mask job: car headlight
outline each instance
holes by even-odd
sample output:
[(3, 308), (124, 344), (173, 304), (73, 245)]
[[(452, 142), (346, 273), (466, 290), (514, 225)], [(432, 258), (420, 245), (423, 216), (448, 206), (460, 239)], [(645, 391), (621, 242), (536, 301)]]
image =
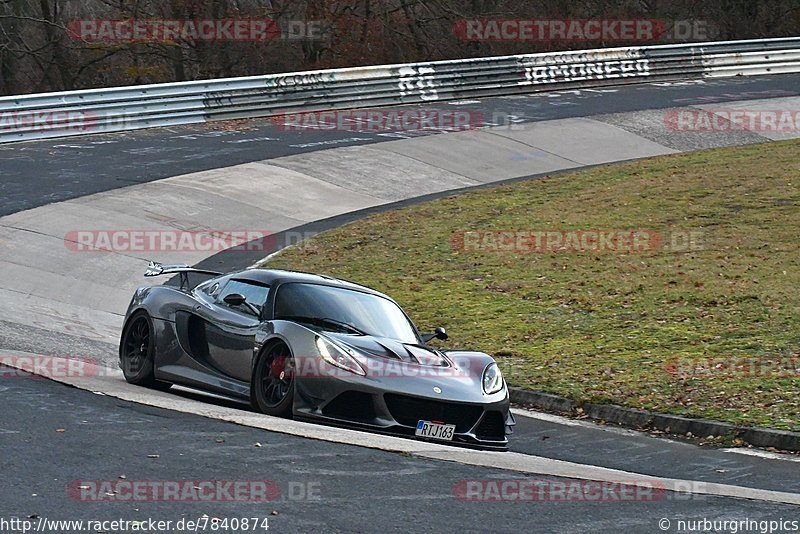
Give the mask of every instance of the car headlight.
[(317, 336), (315, 341), (318, 350), (323, 360), (329, 364), (362, 376), (366, 374), (364, 370), (352, 356), (339, 347), (320, 336)]
[(483, 384), (483, 389), (486, 394), (493, 394), (502, 390), (504, 384), (502, 375), (500, 370), (496, 363), (492, 363), (484, 370), (482, 382)]

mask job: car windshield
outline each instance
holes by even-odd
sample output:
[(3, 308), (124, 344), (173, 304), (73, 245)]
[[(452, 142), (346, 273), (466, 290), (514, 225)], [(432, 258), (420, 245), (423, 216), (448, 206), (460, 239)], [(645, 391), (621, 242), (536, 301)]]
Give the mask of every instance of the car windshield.
[(412, 325), (400, 308), (394, 303), (386, 298), (350, 289), (306, 283), (287, 283), (279, 288), (275, 301), (275, 319), (288, 319), (311, 324), (327, 330), (356, 334), (360, 333), (397, 340), (406, 343), (418, 344), (419, 340)]

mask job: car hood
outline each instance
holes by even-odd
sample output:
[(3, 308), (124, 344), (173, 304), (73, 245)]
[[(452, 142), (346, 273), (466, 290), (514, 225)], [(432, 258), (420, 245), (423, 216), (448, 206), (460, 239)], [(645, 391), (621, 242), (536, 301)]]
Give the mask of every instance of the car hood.
[(444, 367), (450, 366), (448, 359), (441, 353), (433, 349), (416, 344), (405, 343), (392, 339), (367, 335), (353, 335), (325, 332), (324, 335), (342, 344), (350, 347), (368, 357), (389, 359), (403, 362), (429, 366)]

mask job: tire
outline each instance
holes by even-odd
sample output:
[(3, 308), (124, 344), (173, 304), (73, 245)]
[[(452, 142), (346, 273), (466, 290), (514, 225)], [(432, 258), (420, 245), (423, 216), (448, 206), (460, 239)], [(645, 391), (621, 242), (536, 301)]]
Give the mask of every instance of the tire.
[(251, 405), (258, 411), (268, 415), (280, 417), (291, 417), (295, 390), (295, 377), (292, 369), (294, 360), (288, 347), (282, 342), (278, 342), (267, 347), (262, 353), (256, 365), (251, 383)]
[(142, 310), (132, 315), (124, 328), (120, 346), (120, 363), (126, 381), (132, 384), (148, 387), (164, 391), (169, 389), (172, 384), (156, 380), (154, 373), (155, 341), (154, 329), (151, 319), (147, 313)]

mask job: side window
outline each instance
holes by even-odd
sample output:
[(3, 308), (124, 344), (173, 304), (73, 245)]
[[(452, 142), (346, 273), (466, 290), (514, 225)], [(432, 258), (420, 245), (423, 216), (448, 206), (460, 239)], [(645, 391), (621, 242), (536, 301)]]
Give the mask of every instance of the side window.
[(244, 296), (247, 302), (256, 308), (260, 314), (266, 302), (270, 287), (247, 281), (233, 279), (228, 282), (221, 291), (217, 290), (215, 301), (218, 305), (228, 307), (247, 314), (256, 315), (248, 305), (232, 306), (224, 302), (225, 297), (232, 294), (239, 294)]
[(209, 297), (215, 302), (220, 290), (227, 284), (231, 277), (231, 275), (227, 276), (215, 278), (202, 283), (197, 286), (196, 291), (201, 292)]
[(214, 282), (214, 283), (205, 287), (204, 290), (205, 293), (212, 297), (216, 297), (218, 294), (221, 286), (220, 282)]

